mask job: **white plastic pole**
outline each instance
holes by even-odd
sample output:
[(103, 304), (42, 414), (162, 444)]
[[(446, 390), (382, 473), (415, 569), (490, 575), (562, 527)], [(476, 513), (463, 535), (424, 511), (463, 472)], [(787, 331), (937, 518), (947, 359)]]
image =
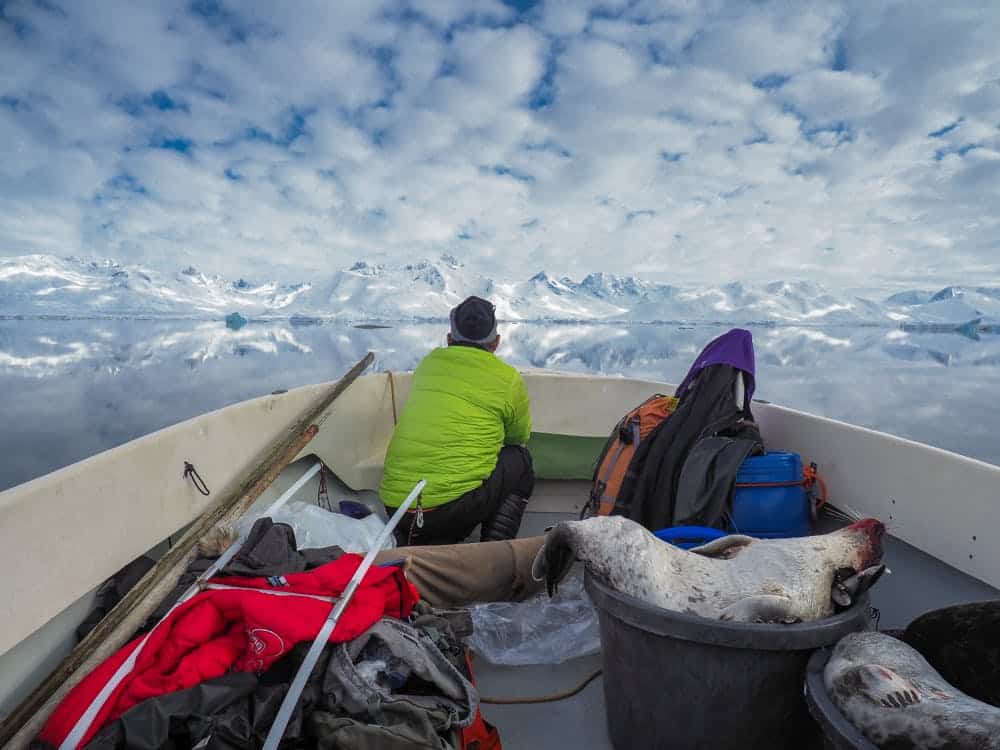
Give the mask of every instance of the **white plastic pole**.
[[(151, 635), (173, 611), (200, 591), (202, 583), (208, 580), (224, 567), (242, 547), (246, 534), (241, 534), (223, 553), (183, 594), (177, 601), (146, 635), (103, 687), (74, 725), (72, 729), (60, 745), (58, 750), (75, 750), (92, 724), (97, 715), (111, 695), (128, 673), (132, 671), (138, 658)], [(264, 516), (270, 515), (283, 506), (322, 466), (322, 462), (316, 461), (297, 481), (266, 509)]]
[(383, 545), (410, 506), (424, 488), (426, 481), (421, 479), (390, 519), (355, 572), (347, 586), (318, 633), (297, 672), (284, 698), (263, 746), (263, 750), (276, 750), (282, 738), (295, 706), (304, 687), (325, 645), (336, 626), (337, 622), (349, 603), (355, 591)]

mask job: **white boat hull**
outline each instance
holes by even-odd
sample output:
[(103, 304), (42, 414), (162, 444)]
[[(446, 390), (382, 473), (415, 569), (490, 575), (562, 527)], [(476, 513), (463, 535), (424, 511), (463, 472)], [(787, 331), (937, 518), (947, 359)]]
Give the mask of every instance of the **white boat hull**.
[[(0, 685), (0, 710), (24, 689), (18, 676), (52, 661), (52, 642), (67, 642), (99, 583), (191, 522), (219, 495), (237, 488), (263, 450), (302, 415), (329, 384), (319, 384), (246, 401), (182, 422), (0, 493), (0, 622), (0, 673), (10, 677)], [(762, 402), (753, 403), (767, 449), (798, 451), (806, 462), (815, 461), (829, 488), (831, 502), (886, 521), (893, 535), (994, 588), (1000, 586), (1000, 545), (994, 544), (991, 530), (1000, 527), (1000, 511), (995, 500), (1000, 481), (1000, 467), (890, 435)], [(299, 458), (316, 455), (352, 488), (377, 490), (385, 449), (409, 392), (410, 373), (361, 375), (330, 407), (318, 435), (301, 451)], [(532, 401), (534, 432), (585, 438), (605, 438), (620, 416), (654, 392), (673, 393), (673, 385), (642, 380), (526, 370), (524, 376)], [(192, 461), (213, 493), (205, 498), (182, 476), (184, 461)], [(282, 477), (262, 501), (296, 479)]]

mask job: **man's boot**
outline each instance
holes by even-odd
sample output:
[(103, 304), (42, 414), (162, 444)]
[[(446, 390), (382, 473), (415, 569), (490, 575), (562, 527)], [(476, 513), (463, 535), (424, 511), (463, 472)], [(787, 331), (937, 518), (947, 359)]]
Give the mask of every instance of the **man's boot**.
[(525, 509), (527, 504), (527, 500), (515, 494), (511, 494), (503, 500), (492, 517), (482, 523), (480, 541), (497, 541), (513, 539), (517, 536)]

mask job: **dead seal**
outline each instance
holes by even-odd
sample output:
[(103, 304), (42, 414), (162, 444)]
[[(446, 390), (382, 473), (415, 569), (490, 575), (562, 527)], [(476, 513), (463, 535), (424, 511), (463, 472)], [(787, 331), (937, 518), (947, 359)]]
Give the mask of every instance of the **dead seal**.
[(840, 606), (849, 606), (855, 597), (872, 585), (884, 568), (881, 563), (884, 526), (876, 519), (866, 519), (828, 534), (786, 539), (759, 539), (733, 534), (687, 551), (659, 539), (640, 524), (620, 516), (597, 516), (585, 520), (561, 522), (552, 528), (532, 564), (532, 576), (537, 580), (545, 578), (549, 594), (576, 559), (581, 559), (590, 571), (615, 589), (658, 607), (710, 618), (749, 622), (802, 622), (829, 616)]
[(1000, 709), (971, 697), (949, 683), (910, 645), (885, 633), (864, 631), (848, 634), (837, 643), (824, 670), (824, 684), (831, 699), (847, 720), (879, 748), (967, 748), (979, 750), (1000, 750)]

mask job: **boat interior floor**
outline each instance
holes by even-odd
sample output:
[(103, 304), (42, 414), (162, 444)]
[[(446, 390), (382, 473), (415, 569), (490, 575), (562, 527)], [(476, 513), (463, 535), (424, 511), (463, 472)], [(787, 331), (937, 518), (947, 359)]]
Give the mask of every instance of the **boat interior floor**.
[[(872, 592), (872, 605), (879, 610), (881, 629), (903, 628), (915, 617), (929, 610), (956, 603), (1000, 598), (997, 590), (890, 536), (886, 542), (885, 560), (892, 574), (882, 576)], [(549, 702), (511, 705), (482, 704), (484, 718), (498, 727), (505, 750), (544, 748), (611, 748), (606, 722), (603, 679), (599, 676), (570, 698)], [(74, 628), (93, 605), (93, 591), (71, 606), (53, 629), (38, 633), (8, 655), (3, 674), (12, 683), (5, 687), (0, 680), (0, 718), (37, 685), (37, 678), (55, 666), (76, 644)], [(481, 695), (500, 698), (517, 698), (547, 696), (573, 689), (601, 665), (600, 653), (553, 665), (496, 666), (474, 655), (473, 662), (476, 682)], [(590, 486), (583, 481), (538, 480), (518, 535), (523, 537), (542, 534), (546, 528), (562, 520), (578, 518)], [(302, 476), (314, 459), (305, 458), (288, 468), (255, 503), (255, 510), (265, 508)], [(384, 513), (374, 491), (354, 492), (334, 478), (329, 488), (330, 497), (352, 497)], [(307, 501), (317, 497), (319, 482), (315, 476), (296, 493), (296, 500)], [(842, 526), (844, 522), (822, 513), (814, 531), (820, 533)], [(155, 560), (168, 549), (168, 539), (148, 553)], [(476, 528), (468, 539), (479, 539)]]
[[(1000, 591), (949, 566), (891, 536), (892, 527), (890, 521), (890, 535), (886, 540), (885, 561), (891, 573), (882, 577), (872, 591), (872, 606), (879, 611), (878, 628), (883, 629), (903, 628), (918, 615), (936, 608), (969, 601), (1000, 598)], [(530, 748), (583, 748), (601, 750), (613, 748), (607, 734), (602, 677), (598, 677), (577, 694), (567, 699), (544, 703), (509, 705), (483, 704), (481, 709), (485, 719), (498, 727), (505, 750), (526, 750)], [(477, 686), (482, 695), (497, 697), (543, 696), (568, 690), (580, 684), (592, 671), (601, 667), (601, 655), (595, 654), (555, 665), (495, 666), (476, 656), (473, 661)], [(518, 536), (530, 536), (543, 533), (545, 528), (562, 520), (577, 518), (590, 486), (585, 481), (541, 481), (537, 483)], [(825, 514), (821, 514), (814, 533), (824, 533), (846, 524)]]

